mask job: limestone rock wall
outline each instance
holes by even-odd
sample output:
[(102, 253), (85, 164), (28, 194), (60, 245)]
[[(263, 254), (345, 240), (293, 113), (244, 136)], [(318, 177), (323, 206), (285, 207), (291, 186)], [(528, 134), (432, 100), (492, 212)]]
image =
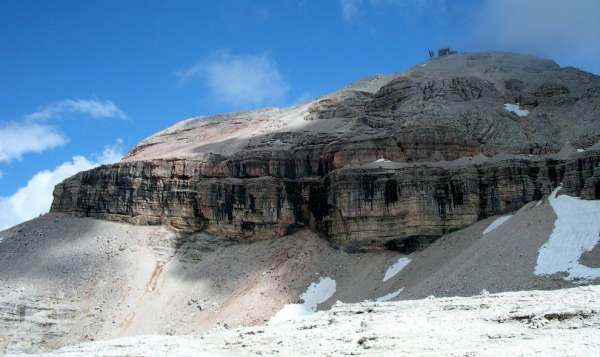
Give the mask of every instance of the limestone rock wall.
[[(142, 224), (167, 224), (181, 231), (204, 231), (235, 239), (260, 239), (282, 236), (300, 227), (308, 226), (322, 233), (338, 244), (350, 249), (378, 249), (384, 247), (409, 251), (448, 232), (465, 227), (484, 217), (514, 211), (530, 201), (538, 200), (562, 183), (564, 192), (586, 198), (600, 198), (600, 154), (592, 152), (573, 160), (547, 160), (510, 159), (479, 164), (467, 164), (452, 168), (419, 163), (395, 168), (350, 168), (334, 170), (321, 176), (314, 174), (292, 178), (268, 176), (239, 178), (223, 176), (220, 171), (207, 166), (206, 162), (189, 160), (158, 160), (120, 163), (83, 172), (56, 186), (52, 211)], [(212, 176), (206, 174), (215, 172), (221, 174)]]
[[(600, 198), (598, 167), (600, 131), (600, 76), (570, 68), (562, 68), (554, 62), (524, 55), (494, 52), (446, 56), (417, 65), (407, 72), (369, 78), (304, 104), (286, 108), (274, 108), (187, 119), (140, 142), (120, 163), (80, 173), (57, 186), (52, 210), (143, 224), (166, 224), (183, 231), (203, 230), (234, 239), (256, 239), (283, 235), (298, 227), (309, 226), (341, 245), (352, 249), (379, 248), (411, 249), (453, 230), (460, 229), (483, 217), (514, 211), (526, 203), (538, 199), (562, 183), (564, 192), (586, 198)], [(380, 158), (392, 163), (378, 166)]]

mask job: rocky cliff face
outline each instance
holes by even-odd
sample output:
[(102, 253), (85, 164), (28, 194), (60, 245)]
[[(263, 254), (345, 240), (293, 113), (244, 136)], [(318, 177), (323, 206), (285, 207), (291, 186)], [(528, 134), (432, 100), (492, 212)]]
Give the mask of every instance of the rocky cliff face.
[(528, 202), (542, 197), (562, 182), (567, 193), (589, 198), (600, 198), (599, 154), (594, 146), (600, 137), (600, 77), (533, 57), (498, 53), (452, 55), (427, 62), (401, 74), (375, 77), (355, 83), (335, 93), (296, 107), (188, 119), (138, 144), (122, 162), (78, 174), (57, 186), (52, 210), (141, 224), (166, 224), (184, 231), (203, 230), (229, 238), (258, 239), (284, 235), (306, 225), (350, 249), (385, 247), (410, 251), (445, 233), (470, 225), (482, 217), (513, 211)]
[(474, 163), (396, 165), (386, 162), (335, 170), (324, 176), (291, 178), (266, 176), (249, 178), (229, 177), (208, 177), (204, 175), (204, 163), (191, 160), (161, 160), (126, 162), (82, 172), (57, 186), (52, 210), (139, 224), (166, 224), (183, 231), (205, 230), (212, 234), (239, 239), (271, 238), (288, 234), (298, 228), (308, 226), (323, 233), (339, 244), (354, 249), (383, 247), (411, 251), (439, 236), (467, 226), (482, 218), (513, 211), (533, 200), (538, 200), (562, 182), (566, 193), (600, 199), (600, 155), (594, 152), (569, 160), (511, 158), (503, 160)]

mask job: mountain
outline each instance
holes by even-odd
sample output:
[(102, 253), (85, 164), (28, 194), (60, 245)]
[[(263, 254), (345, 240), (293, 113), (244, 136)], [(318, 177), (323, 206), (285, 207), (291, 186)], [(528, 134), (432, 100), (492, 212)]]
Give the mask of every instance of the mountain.
[(52, 211), (133, 223), (164, 224), (188, 233), (199, 230), (229, 238), (249, 240), (280, 237), (307, 226), (341, 246), (359, 251), (390, 247), (408, 252), (444, 234), (465, 227), (485, 217), (512, 212), (528, 202), (539, 199), (563, 182), (564, 192), (586, 198), (600, 198), (600, 187), (597, 170), (598, 157), (593, 150), (600, 134), (600, 77), (572, 68), (562, 68), (551, 61), (507, 53), (449, 55), (421, 64), (402, 74), (372, 77), (303, 105), (285, 109), (270, 109), (186, 120), (141, 142), (118, 164), (84, 172), (57, 186)]
[(405, 73), (374, 76), (351, 84), (341, 90), (291, 108), (278, 108), (187, 119), (139, 143), (118, 163), (82, 172), (56, 186), (51, 213), (0, 233), (0, 348), (9, 353), (46, 351), (83, 342), (135, 335), (204, 333), (212, 329), (273, 324), (331, 308), (337, 300), (350, 304), (372, 301), (422, 299), (431, 296), (473, 296), (485, 290), (492, 293), (538, 289), (563, 289), (600, 282), (600, 167), (600, 77), (547, 60), (523, 55), (493, 52), (447, 55), (419, 64)]

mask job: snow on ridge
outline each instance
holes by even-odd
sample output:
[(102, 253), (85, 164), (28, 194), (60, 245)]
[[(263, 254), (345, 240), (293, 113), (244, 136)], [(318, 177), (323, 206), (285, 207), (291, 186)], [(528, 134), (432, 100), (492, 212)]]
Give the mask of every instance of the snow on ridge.
[(512, 217), (512, 214), (508, 214), (510, 215), (505, 215), (498, 218), (493, 222), (483, 231), (483, 235), (489, 233), (494, 230), (507, 221)]
[(374, 301), (381, 302), (385, 302), (393, 299), (397, 297), (404, 289), (404, 287), (401, 288), (395, 291), (382, 296), (375, 299), (377, 300)]
[(304, 302), (300, 304), (288, 304), (286, 305), (270, 319), (269, 324), (276, 324), (285, 321), (301, 318), (309, 315), (317, 311), (318, 304), (323, 303), (336, 293), (336, 281), (328, 277), (323, 277), (317, 282), (311, 283), (305, 292), (301, 296), (301, 298)]
[(515, 104), (507, 103), (503, 105), (505, 109), (506, 110), (515, 114), (520, 117), (526, 117), (529, 113), (529, 111), (525, 109), (521, 109), (519, 103)]
[(539, 248), (537, 261), (534, 273), (538, 275), (548, 275), (563, 272), (567, 273), (566, 281), (579, 279), (588, 280), (600, 278), (600, 268), (592, 268), (579, 263), (579, 260), (584, 253), (593, 249), (600, 240), (600, 201), (584, 200), (566, 195), (556, 196), (561, 187), (560, 186), (549, 196), (549, 202), (557, 216), (553, 230), (547, 242)]
[(381, 162), (388, 163), (393, 161), (384, 158), (380, 158), (375, 161), (377, 163), (383, 163)]
[(393, 277), (399, 273), (404, 267), (410, 263), (410, 259), (406, 257), (400, 257), (396, 262), (387, 269), (385, 273), (383, 278), (383, 282), (385, 282)]

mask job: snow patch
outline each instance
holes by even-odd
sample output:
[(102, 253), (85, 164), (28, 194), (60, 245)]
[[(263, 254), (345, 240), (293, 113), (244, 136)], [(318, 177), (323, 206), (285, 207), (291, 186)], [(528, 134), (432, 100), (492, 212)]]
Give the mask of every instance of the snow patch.
[(379, 158), (381, 159), (378, 159), (374, 162), (379, 163), (385, 162), (386, 163), (392, 162), (393, 161), (383, 158)]
[(494, 230), (507, 221), (513, 216), (511, 215), (506, 215), (498, 218), (487, 227), (483, 232), (484, 235)]
[(393, 277), (399, 273), (404, 267), (410, 263), (410, 259), (409, 259), (405, 257), (400, 257), (396, 262), (387, 269), (385, 273), (383, 278), (383, 282), (385, 282)]
[(536, 204), (535, 207), (539, 207), (543, 202), (543, 200), (539, 200)]
[(393, 299), (397, 297), (404, 289), (404, 287), (401, 288), (388, 294), (382, 296), (376, 299), (377, 302), (385, 302)]
[(600, 201), (585, 200), (565, 195), (557, 196), (560, 186), (549, 196), (549, 202), (557, 217), (553, 230), (548, 240), (539, 250), (535, 271), (535, 275), (546, 275), (564, 272), (569, 275), (564, 279), (570, 280), (581, 279), (586, 280), (600, 278), (600, 268), (592, 268), (582, 265), (579, 261), (582, 254), (593, 249), (600, 240)]
[(514, 104), (506, 103), (505, 105), (504, 103), (504, 108), (508, 111), (513, 113), (519, 116), (520, 117), (524, 117), (528, 115), (529, 113), (529, 111), (525, 109), (521, 109), (519, 104)]
[(317, 283), (313, 282), (301, 296), (301, 300), (305, 301), (301, 304), (286, 304), (269, 322), (269, 324), (274, 324), (307, 316), (317, 311), (318, 304), (323, 303), (336, 293), (336, 281), (328, 277), (323, 277)]
[(583, 149), (578, 148), (577, 151), (577, 152), (582, 153), (580, 152), (585, 152), (585, 150)]

